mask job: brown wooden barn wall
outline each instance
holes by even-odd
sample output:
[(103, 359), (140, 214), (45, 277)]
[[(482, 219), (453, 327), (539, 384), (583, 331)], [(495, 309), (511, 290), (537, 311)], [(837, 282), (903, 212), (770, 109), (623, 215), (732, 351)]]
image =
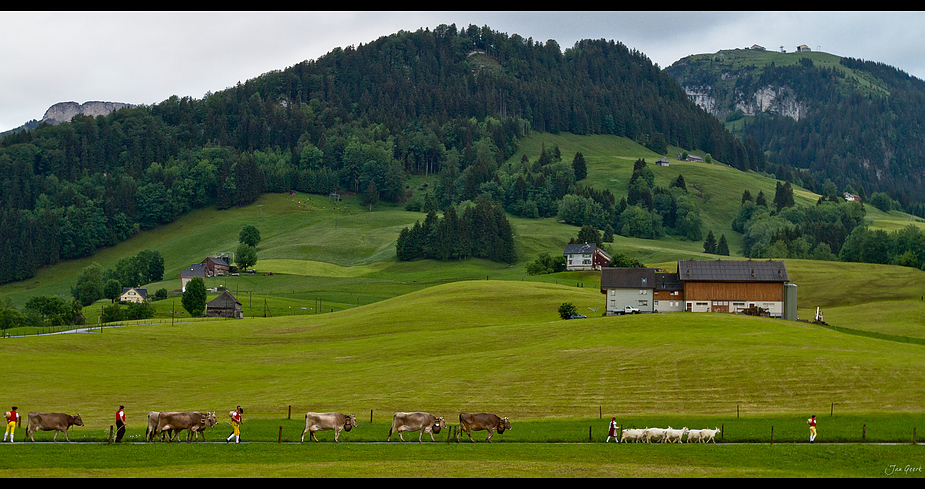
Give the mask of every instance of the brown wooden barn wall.
[(763, 301), (767, 302), (778, 301), (783, 301), (783, 283), (743, 283), (735, 282), (731, 283), (721, 282), (685, 282), (684, 299), (688, 301), (750, 301), (754, 302)]

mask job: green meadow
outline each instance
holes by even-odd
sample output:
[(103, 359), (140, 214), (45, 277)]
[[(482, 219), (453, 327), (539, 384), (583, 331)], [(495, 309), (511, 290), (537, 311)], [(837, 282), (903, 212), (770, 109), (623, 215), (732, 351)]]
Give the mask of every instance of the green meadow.
[[(160, 251), (166, 262), (165, 280), (146, 288), (180, 289), (179, 271), (215, 252), (234, 251), (239, 229), (250, 223), (262, 230), (256, 273), (206, 279), (207, 287), (226, 287), (243, 303), (244, 320), (206, 320), (186, 317), (176, 293), (154, 304), (159, 314), (153, 320), (97, 328), (87, 333), (0, 338), (0, 364), (10, 380), (0, 388), (0, 402), (27, 411), (81, 413), (85, 427), (72, 427), (70, 443), (22, 443), (26, 427), (17, 428), (17, 445), (0, 444), (0, 468), (7, 477), (922, 477), (922, 431), (925, 427), (925, 272), (895, 266), (787, 260), (791, 281), (798, 285), (799, 317), (810, 320), (819, 306), (828, 325), (721, 314), (661, 314), (600, 318), (604, 304), (598, 272), (573, 272), (529, 277), (524, 266), (541, 252), (558, 253), (578, 229), (552, 220), (513, 219), (519, 260), (513, 266), (480, 260), (397, 262), (393, 248), (399, 230), (425, 217), (397, 206), (360, 207), (352, 196), (337, 204), (322, 196), (267, 194), (252, 206), (230, 210), (201, 209), (89, 258), (50, 266), (28, 281), (0, 286), (0, 296), (21, 306), (32, 295), (68, 294), (77, 272), (94, 261), (105, 268), (146, 248)], [(652, 167), (662, 185), (683, 174), (690, 190), (700, 192), (705, 228), (726, 236), (735, 255), (742, 241), (729, 225), (744, 187), (773, 196), (775, 179), (714, 164), (672, 162), (670, 168)], [(581, 150), (589, 164), (589, 179), (623, 195), (636, 157), (654, 162), (659, 156), (621, 138), (538, 135), (523, 142), (523, 152), (535, 159), (541, 144), (558, 144), (565, 159)], [(147, 411), (217, 411), (220, 425), (207, 431), (208, 443), (141, 443)], [(714, 445), (605, 444), (607, 425), (611, 415), (624, 427), (723, 428)], [(611, 249), (670, 270), (680, 258), (716, 259), (702, 253), (702, 243), (669, 238), (656, 241), (617, 237)], [(425, 411), (445, 417), (450, 428), (419, 444), (414, 433), (385, 444), (393, 412)], [(487, 411), (511, 418), (513, 429), (485, 443), (485, 432), (474, 433), (477, 443), (449, 440), (460, 412)], [(320, 432), (321, 443), (299, 443), (305, 411), (355, 413), (360, 425), (333, 444), (333, 432)], [(241, 446), (226, 445), (228, 411), (240, 404), (245, 410)], [(129, 428), (125, 444), (106, 443), (117, 406), (126, 405)], [(886, 228), (917, 222), (912, 217), (868, 208), (871, 225)], [(587, 319), (561, 321), (556, 310), (562, 302), (572, 302)], [(819, 419), (819, 439), (810, 446), (805, 420), (814, 413)], [(84, 309), (88, 325), (94, 325), (105, 300)], [(817, 195), (795, 188), (798, 204), (814, 205)], [(39, 432), (36, 441), (50, 442), (53, 432)], [(412, 191), (433, 181), (415, 178)]]

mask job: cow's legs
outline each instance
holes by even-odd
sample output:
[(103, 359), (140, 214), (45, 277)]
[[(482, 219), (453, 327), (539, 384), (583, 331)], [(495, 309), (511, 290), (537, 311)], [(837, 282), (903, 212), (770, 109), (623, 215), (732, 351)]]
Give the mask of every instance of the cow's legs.
[(488, 442), (492, 442), (492, 438), (494, 433), (494, 431), (490, 429), (487, 429), (489, 435), (487, 439)]
[(307, 429), (305, 430), (304, 430), (301, 436), (301, 438), (300, 442), (304, 442), (304, 436), (309, 430)]
[(334, 438), (336, 443), (339, 443), (339, 434), (341, 430), (339, 429), (335, 429), (335, 438)]

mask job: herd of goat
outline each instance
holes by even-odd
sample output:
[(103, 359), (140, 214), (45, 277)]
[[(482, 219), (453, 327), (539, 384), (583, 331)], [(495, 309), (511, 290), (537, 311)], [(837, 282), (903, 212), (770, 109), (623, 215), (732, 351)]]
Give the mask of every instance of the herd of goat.
[(670, 427), (664, 429), (660, 428), (628, 429), (623, 430), (619, 442), (650, 443), (654, 441), (664, 443), (683, 443), (686, 434), (688, 443), (694, 442), (707, 443), (711, 442), (715, 443), (715, 436), (722, 431), (718, 427), (714, 429), (709, 429), (691, 430), (686, 427), (679, 429), (674, 429)]

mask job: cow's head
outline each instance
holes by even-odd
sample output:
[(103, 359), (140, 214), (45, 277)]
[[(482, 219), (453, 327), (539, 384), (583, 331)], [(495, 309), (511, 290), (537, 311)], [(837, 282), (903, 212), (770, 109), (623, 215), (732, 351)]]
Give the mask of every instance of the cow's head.
[(511, 426), (509, 419), (507, 417), (503, 417), (505, 418), (502, 418), (497, 429), (498, 433), (502, 433), (506, 430), (508, 430), (512, 429)]
[(209, 427), (213, 427), (217, 424), (217, 420), (216, 413), (214, 412), (207, 412), (204, 418), (204, 422), (205, 426)]
[(344, 429), (349, 432), (353, 427), (358, 427), (357, 422), (355, 416), (356, 415), (347, 415), (345, 421)]
[(76, 414), (78, 415), (72, 417), (72, 424), (76, 426), (84, 426), (80, 414)]
[(439, 434), (441, 429), (446, 428), (446, 425), (444, 417), (437, 417), (433, 426), (433, 432), (437, 434)]

